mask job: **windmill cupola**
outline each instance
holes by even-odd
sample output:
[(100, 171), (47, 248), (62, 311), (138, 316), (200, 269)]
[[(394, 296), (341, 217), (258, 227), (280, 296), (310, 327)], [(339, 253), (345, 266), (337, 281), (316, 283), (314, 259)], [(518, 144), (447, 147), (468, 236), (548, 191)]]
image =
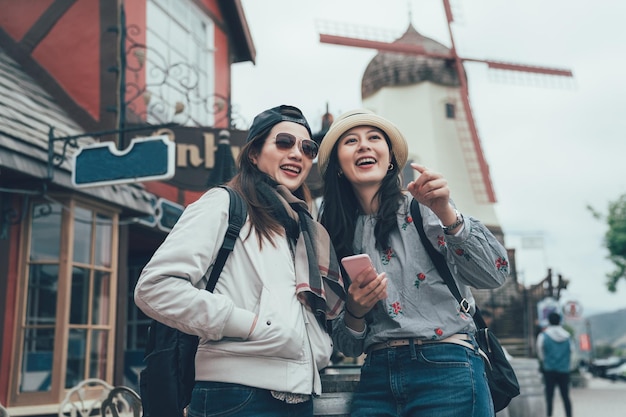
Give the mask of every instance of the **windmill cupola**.
[[(379, 52), (369, 63), (362, 78), (362, 99), (366, 99), (384, 87), (407, 86), (425, 81), (429, 81), (439, 85), (455, 87), (459, 86), (459, 81), (453, 60), (406, 53), (392, 52)], [(434, 40), (423, 36), (410, 23), (408, 28), (404, 34), (392, 44), (404, 44), (422, 47), (427, 52), (445, 55), (451, 54), (449, 48)]]

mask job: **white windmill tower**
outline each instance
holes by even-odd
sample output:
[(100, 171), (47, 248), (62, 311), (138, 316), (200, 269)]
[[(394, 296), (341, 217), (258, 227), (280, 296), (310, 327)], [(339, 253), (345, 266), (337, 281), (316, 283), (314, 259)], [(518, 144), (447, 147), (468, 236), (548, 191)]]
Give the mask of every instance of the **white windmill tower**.
[[(451, 44), (450, 48), (420, 34), (411, 24), (401, 37), (392, 42), (368, 39), (359, 36), (328, 33), (320, 33), (320, 41), (324, 43), (374, 49), (380, 51), (369, 63), (362, 78), (362, 94), (363, 106), (396, 123), (405, 136), (409, 144), (409, 160), (423, 164), (443, 173), (450, 185), (455, 203), (464, 212), (480, 219), (503, 241), (503, 233), (494, 209), (496, 199), (487, 163), (485, 159), (471, 110), (466, 75), (462, 61), (486, 63), (490, 68), (567, 77), (573, 76), (570, 70), (531, 66), (460, 57), (456, 51), (451, 25), (453, 18), (449, 0), (443, 0), (448, 23)], [(346, 26), (334, 29), (345, 34)], [(413, 170), (409, 168), (404, 174), (413, 176)]]

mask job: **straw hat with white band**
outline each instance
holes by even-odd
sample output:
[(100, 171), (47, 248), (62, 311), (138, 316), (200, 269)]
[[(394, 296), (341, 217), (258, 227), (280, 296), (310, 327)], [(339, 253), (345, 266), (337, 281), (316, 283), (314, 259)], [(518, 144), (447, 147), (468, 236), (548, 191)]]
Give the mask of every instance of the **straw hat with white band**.
[(324, 137), (319, 148), (318, 159), (318, 166), (322, 176), (324, 176), (332, 150), (336, 142), (344, 133), (353, 128), (359, 126), (373, 126), (383, 131), (387, 136), (391, 143), (391, 150), (396, 159), (399, 172), (403, 169), (408, 157), (408, 146), (404, 137), (398, 128), (390, 121), (366, 109), (357, 109), (345, 113), (338, 117), (333, 123)]

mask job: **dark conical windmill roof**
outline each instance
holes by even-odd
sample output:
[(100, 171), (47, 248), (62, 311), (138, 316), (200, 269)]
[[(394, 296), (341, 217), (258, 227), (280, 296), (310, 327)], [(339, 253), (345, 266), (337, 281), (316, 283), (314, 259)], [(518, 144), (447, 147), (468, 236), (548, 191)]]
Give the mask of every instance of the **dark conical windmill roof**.
[[(459, 79), (452, 60), (404, 53), (390, 52), (382, 52), (378, 53), (369, 63), (362, 78), (362, 99), (369, 97), (385, 86), (400, 86), (416, 84), (425, 81), (430, 81), (437, 84), (447, 86), (459, 86)], [(428, 52), (443, 54), (450, 54), (449, 48), (433, 40), (422, 35), (410, 24), (406, 32), (392, 44), (403, 44), (420, 45)]]

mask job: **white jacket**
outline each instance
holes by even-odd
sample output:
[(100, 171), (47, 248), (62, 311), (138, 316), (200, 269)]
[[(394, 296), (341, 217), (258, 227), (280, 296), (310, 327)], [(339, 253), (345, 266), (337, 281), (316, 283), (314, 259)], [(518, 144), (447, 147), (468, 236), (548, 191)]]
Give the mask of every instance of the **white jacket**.
[[(304, 394), (321, 394), (319, 370), (329, 364), (332, 347), (331, 338), (319, 325), (311, 311), (302, 305), (296, 297), (295, 267), (287, 239), (280, 236), (274, 238), (275, 246), (265, 241), (261, 252), (255, 230), (250, 233), (251, 223), (246, 222), (218, 280), (214, 293), (204, 290), (213, 263), (221, 246), (228, 224), (229, 197), (227, 191), (216, 187), (187, 207), (174, 227), (143, 270), (135, 290), (135, 303), (145, 314), (169, 326), (200, 337), (200, 343), (196, 357), (196, 380), (229, 382), (280, 391)], [(258, 320), (252, 333), (248, 335), (257, 314)]]

